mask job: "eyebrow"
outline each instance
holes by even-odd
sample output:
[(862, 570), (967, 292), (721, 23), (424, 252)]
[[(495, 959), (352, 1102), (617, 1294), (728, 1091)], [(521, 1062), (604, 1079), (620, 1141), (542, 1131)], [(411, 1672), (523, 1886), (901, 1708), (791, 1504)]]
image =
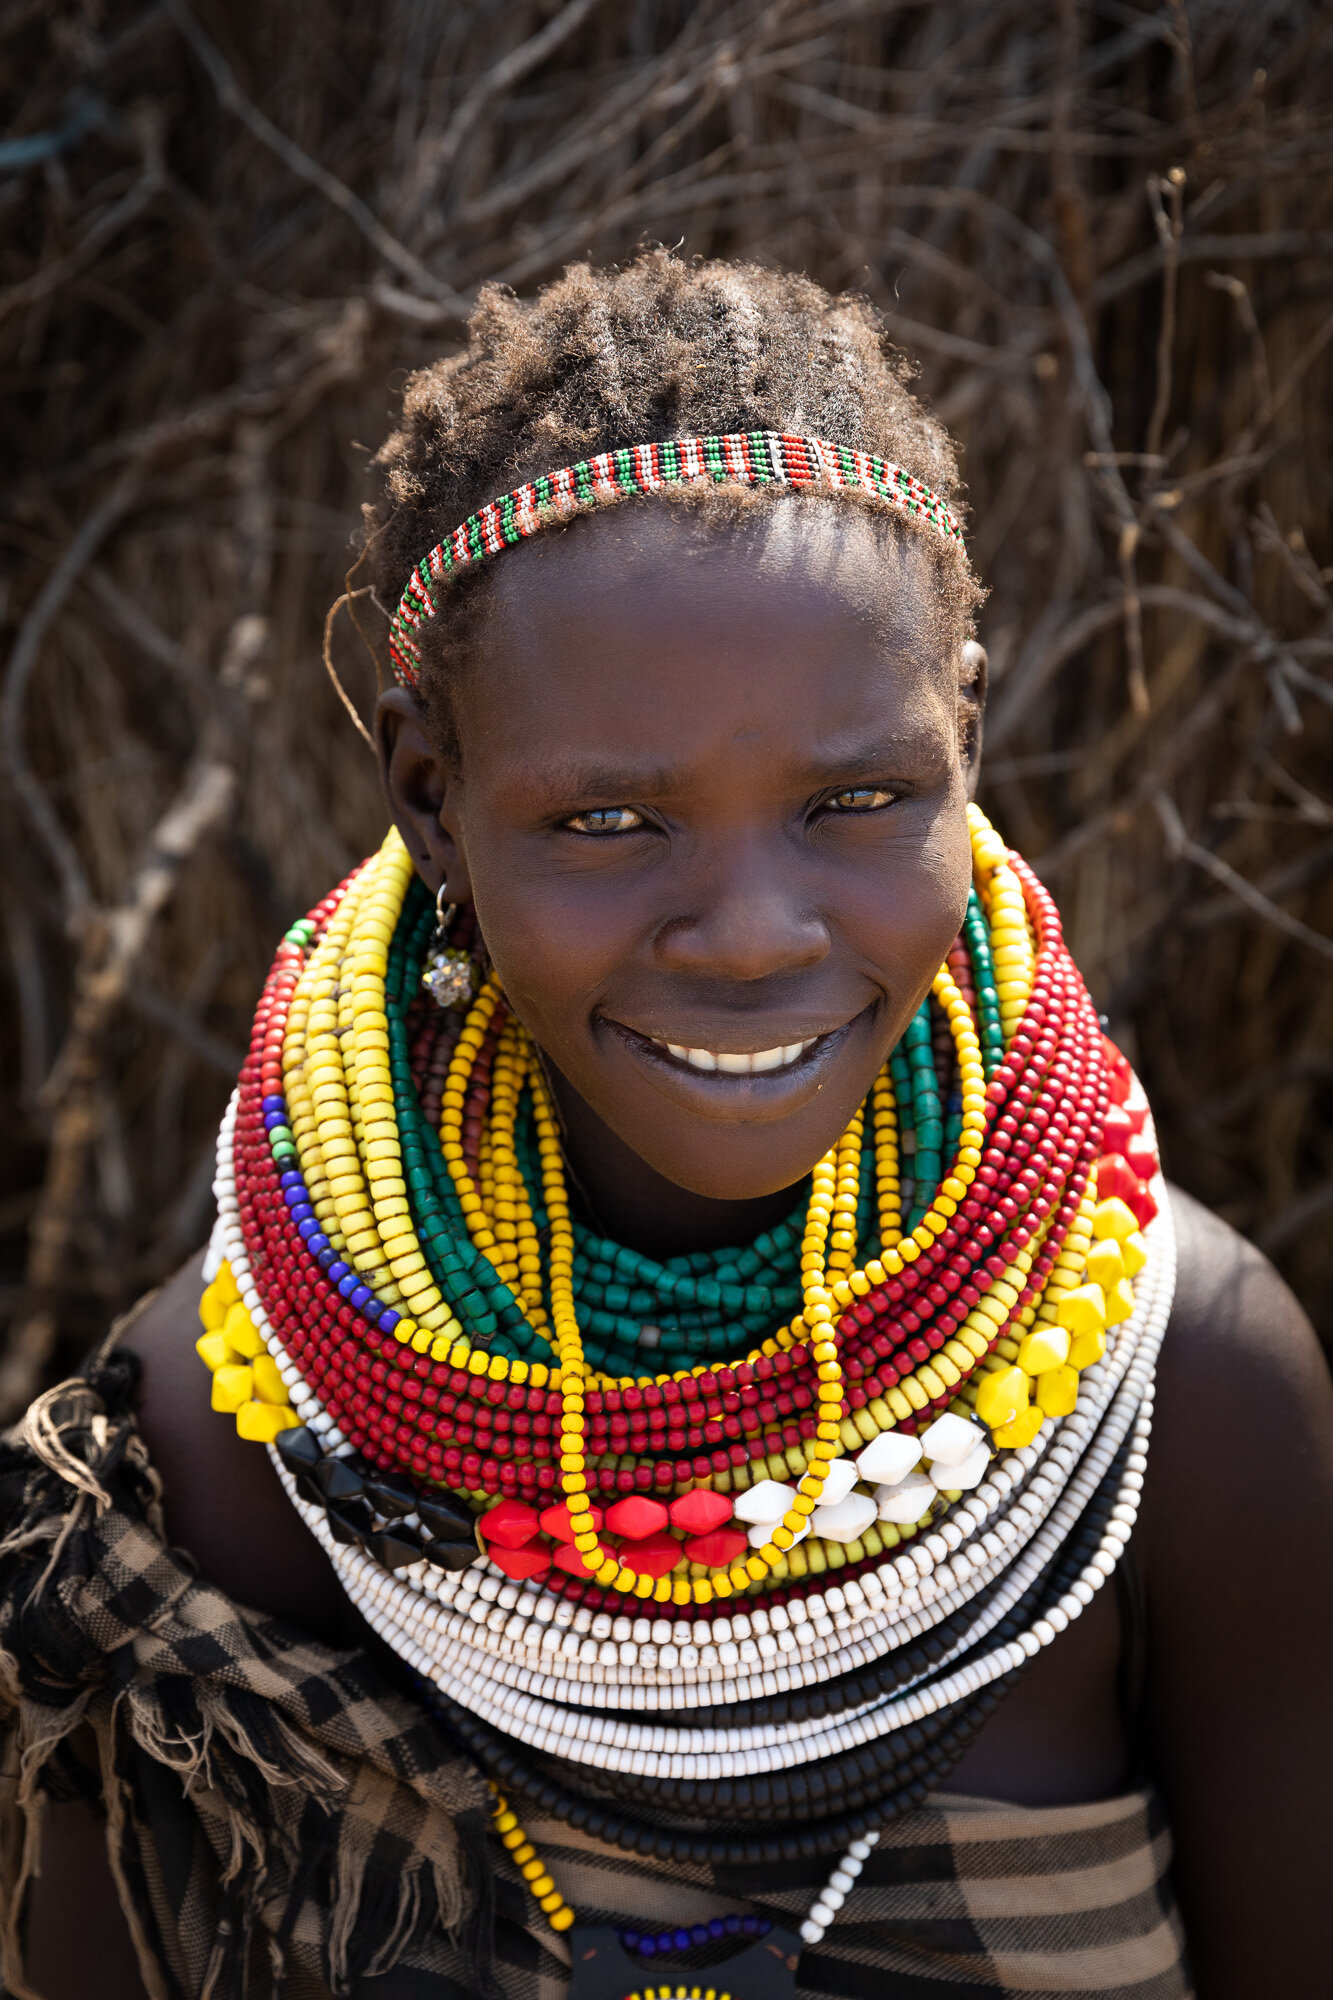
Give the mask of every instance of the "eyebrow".
[[(651, 799), (669, 792), (681, 781), (681, 771), (663, 763), (643, 764), (584, 763), (571, 760), (544, 762), (526, 774), (526, 783), (537, 785), (550, 796), (572, 806), (588, 802), (636, 798)], [(836, 744), (815, 753), (792, 772), (798, 782), (813, 786), (843, 780), (884, 775), (902, 756), (923, 748), (923, 737), (893, 736), (840, 748)]]
[(844, 749), (833, 743), (811, 756), (805, 768), (810, 777), (831, 776), (881, 775), (897, 761), (921, 750), (929, 741), (928, 731), (915, 736), (905, 735), (883, 737), (871, 743), (848, 744)]
[(578, 803), (589, 800), (632, 796), (649, 797), (669, 790), (678, 777), (668, 766), (658, 764), (641, 766), (579, 763), (544, 762), (526, 775), (530, 783), (534, 778), (542, 788), (563, 802)]

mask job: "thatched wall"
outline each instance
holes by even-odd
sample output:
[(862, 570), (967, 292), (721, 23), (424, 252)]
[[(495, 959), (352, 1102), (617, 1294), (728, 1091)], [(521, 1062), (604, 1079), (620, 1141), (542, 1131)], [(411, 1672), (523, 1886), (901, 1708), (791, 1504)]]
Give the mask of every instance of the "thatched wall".
[[(645, 239), (771, 259), (874, 297), (963, 444), (996, 680), (987, 805), (1056, 889), (1084, 969), (1156, 1098), (1170, 1171), (1269, 1248), (1326, 1326), (1333, 1281), (1333, 887), (1333, 552), (1328, 409), (1333, 350), (1333, 23), (1311, 0), (933, 0), (452, 0), (291, 0), (277, 7), (112, 0), (9, 0), (2, 21), (7, 135), (0, 143), (8, 667), (0, 707), (8, 1046), (0, 1207), (12, 1332), (0, 1392), (10, 1402), (197, 1242), (209, 1216), (209, 1149), (274, 936), (380, 834), (383, 816), (368, 761), (319, 664), (321, 622), (348, 563), (368, 450), (384, 435), (404, 370), (449, 344), (481, 279), (530, 288), (583, 252), (610, 260)], [(363, 706), (372, 673), (347, 632), (337, 654)]]

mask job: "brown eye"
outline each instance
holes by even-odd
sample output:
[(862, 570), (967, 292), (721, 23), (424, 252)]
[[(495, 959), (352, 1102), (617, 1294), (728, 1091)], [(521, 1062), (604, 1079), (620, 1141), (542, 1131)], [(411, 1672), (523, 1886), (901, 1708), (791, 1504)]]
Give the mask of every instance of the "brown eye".
[(883, 789), (870, 787), (859, 787), (845, 790), (833, 795), (827, 802), (828, 807), (839, 812), (862, 812), (876, 810), (893, 803), (893, 794)]
[(616, 834), (637, 830), (644, 825), (643, 817), (632, 809), (624, 807), (594, 809), (588, 812), (572, 816), (564, 823), (567, 828), (578, 833), (595, 835)]

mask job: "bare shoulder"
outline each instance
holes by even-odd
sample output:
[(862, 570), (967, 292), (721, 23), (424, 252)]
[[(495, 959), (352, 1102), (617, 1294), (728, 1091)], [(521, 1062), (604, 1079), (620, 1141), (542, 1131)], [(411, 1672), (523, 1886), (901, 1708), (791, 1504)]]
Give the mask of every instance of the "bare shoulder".
[(1208, 1210), (1180, 1191), (1171, 1191), (1179, 1257), (1176, 1296), (1160, 1360), (1149, 1481), (1149, 1506), (1156, 1544), (1170, 1546), (1170, 1521), (1192, 1518), (1201, 1505), (1216, 1524), (1225, 1519), (1228, 1540), (1251, 1524), (1278, 1518), (1299, 1499), (1333, 1495), (1333, 1380), (1313, 1328), (1297, 1300), (1261, 1252)]
[(1179, 1259), (1176, 1295), (1160, 1358), (1141, 1543), (1149, 1584), (1161, 1601), (1164, 1617), (1200, 1619), (1216, 1598), (1211, 1586), (1253, 1560), (1275, 1581), (1283, 1563), (1276, 1541), (1292, 1547), (1292, 1537), (1274, 1534), (1282, 1523), (1322, 1521), (1333, 1529), (1333, 1380), (1313, 1328), (1295, 1297), (1260, 1251), (1191, 1198), (1172, 1190)]
[(137, 1407), (139, 1425), (163, 1484), (168, 1537), (191, 1554), (199, 1571), (240, 1604), (286, 1618), (334, 1644), (350, 1638), (349, 1608), (324, 1556), (288, 1502), (263, 1447), (239, 1439), (232, 1421), (210, 1409), (209, 1377), (194, 1348), (200, 1329), (198, 1307), (203, 1285), (201, 1256), (189, 1261), (138, 1313), (121, 1344), (139, 1358), (142, 1370)]
[(1178, 1282), (1171, 1324), (1172, 1342), (1177, 1352), (1201, 1341), (1237, 1356), (1248, 1352), (1254, 1363), (1268, 1369), (1328, 1372), (1310, 1322), (1295, 1297), (1261, 1251), (1211, 1211), (1179, 1189), (1171, 1189), (1171, 1204), (1178, 1246)]

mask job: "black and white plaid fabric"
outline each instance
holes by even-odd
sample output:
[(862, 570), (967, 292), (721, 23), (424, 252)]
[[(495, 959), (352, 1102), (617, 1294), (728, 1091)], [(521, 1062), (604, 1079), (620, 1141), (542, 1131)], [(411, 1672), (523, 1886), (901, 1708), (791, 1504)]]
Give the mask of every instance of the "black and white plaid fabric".
[(336, 1653), (282, 1624), (236, 1607), (163, 1542), (158, 1483), (128, 1411), (133, 1364), (116, 1357), (41, 1398), (0, 1446), (0, 1921), (5, 1982), (13, 1996), (26, 1996), (21, 1947), (24, 1888), (37, 1862), (40, 1795), (83, 1785), (65, 1741), (83, 1723), (96, 1737), (113, 1862), (153, 2000), (230, 2000), (281, 1992), (294, 1999), (359, 1991), (363, 1979), (391, 1966), (426, 1981), (461, 1973), (471, 1994), (486, 1984), (477, 1947), (490, 1928), (486, 1787), (434, 1724), (363, 1652)]
[[(370, 1654), (334, 1652), (231, 1603), (163, 1542), (156, 1479), (128, 1412), (133, 1366), (114, 1356), (40, 1400), (0, 1447), (0, 1920), (5, 1982), (17, 2000), (41, 2000), (24, 1981), (21, 1944), (24, 1888), (36, 1862), (40, 1794), (89, 1784), (63, 1746), (81, 1721), (91, 1725), (102, 1757), (101, 1799), (122, 1896), (152, 2000), (324, 2000), (329, 1991), (374, 2000), (567, 2000), (570, 1942), (544, 1927), (507, 1853), (485, 1855), (486, 1789), (429, 1717)], [(1188, 2000), (1192, 1991), (1169, 1881), (1170, 1838), (1152, 1794), (1136, 1792), (1090, 1805), (1038, 1810), (942, 1796), (888, 1827), (831, 1930), (800, 1962), (801, 2000)], [(534, 1816), (527, 1829), (583, 1922), (655, 1930), (748, 1909), (796, 1930), (827, 1876), (826, 1863), (753, 1872), (648, 1863)]]

